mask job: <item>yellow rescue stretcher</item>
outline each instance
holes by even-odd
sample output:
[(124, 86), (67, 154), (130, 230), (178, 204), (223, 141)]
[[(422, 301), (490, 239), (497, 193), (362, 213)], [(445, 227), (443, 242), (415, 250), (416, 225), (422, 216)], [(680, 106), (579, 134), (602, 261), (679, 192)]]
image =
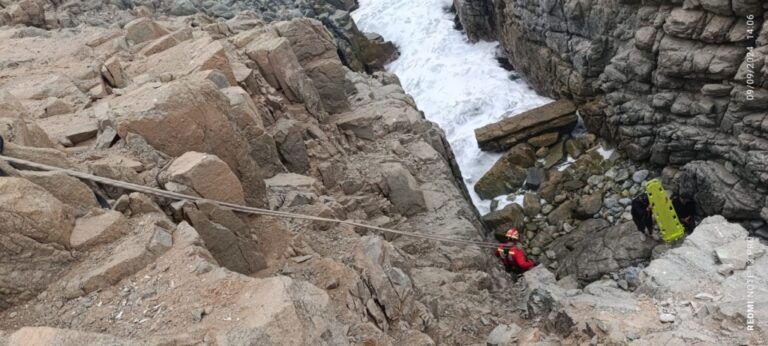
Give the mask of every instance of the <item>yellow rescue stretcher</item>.
[(662, 239), (666, 242), (671, 243), (679, 239), (684, 236), (684, 228), (680, 222), (668, 194), (658, 179), (653, 179), (646, 184), (646, 193), (652, 208), (652, 213), (660, 229)]

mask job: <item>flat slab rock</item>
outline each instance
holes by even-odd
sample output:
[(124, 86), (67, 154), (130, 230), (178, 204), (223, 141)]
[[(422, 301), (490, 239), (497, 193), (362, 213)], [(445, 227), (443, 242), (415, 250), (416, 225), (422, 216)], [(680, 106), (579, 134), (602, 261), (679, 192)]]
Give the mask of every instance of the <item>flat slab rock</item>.
[(575, 104), (569, 100), (559, 100), (507, 118), (496, 123), (490, 124), (475, 130), (475, 134), (479, 147), (485, 151), (502, 151), (536, 136), (547, 133), (567, 130), (573, 127), (578, 119)]

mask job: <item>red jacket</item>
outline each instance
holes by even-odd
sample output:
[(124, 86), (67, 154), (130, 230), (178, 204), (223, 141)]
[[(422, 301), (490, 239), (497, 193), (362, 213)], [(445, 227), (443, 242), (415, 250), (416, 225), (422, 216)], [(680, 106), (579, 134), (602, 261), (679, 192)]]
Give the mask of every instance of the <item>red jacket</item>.
[(495, 255), (500, 258), (505, 267), (514, 266), (519, 268), (523, 270), (527, 270), (533, 268), (536, 264), (531, 260), (527, 259), (522, 249), (518, 248), (514, 243), (510, 242), (499, 244), (495, 252)]

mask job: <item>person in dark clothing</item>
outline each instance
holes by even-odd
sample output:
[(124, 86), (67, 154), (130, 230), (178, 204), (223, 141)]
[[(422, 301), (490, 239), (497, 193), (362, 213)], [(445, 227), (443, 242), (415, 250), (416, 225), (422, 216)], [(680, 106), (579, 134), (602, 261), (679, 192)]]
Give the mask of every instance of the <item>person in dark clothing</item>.
[(631, 214), (638, 231), (645, 233), (643, 234), (651, 235), (654, 224), (651, 206), (648, 197), (644, 192), (633, 199), (631, 205)]
[(686, 235), (690, 235), (695, 227), (695, 214), (696, 206), (693, 197), (690, 193), (682, 193), (674, 196), (672, 199), (672, 203), (681, 224), (684, 226)]

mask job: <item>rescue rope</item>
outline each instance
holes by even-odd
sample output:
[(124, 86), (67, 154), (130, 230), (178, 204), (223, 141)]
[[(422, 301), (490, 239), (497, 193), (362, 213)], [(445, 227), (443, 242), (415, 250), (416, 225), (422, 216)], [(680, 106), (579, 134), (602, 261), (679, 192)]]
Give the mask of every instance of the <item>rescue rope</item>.
[(62, 172), (70, 176), (102, 184), (179, 201), (210, 203), (233, 211), (248, 214), (270, 216), (278, 218), (286, 218), (335, 223), (348, 225), (387, 233), (442, 242), (477, 246), (487, 248), (496, 248), (498, 244), (484, 241), (465, 239), (458, 239), (429, 234), (408, 232), (350, 221), (319, 217), (309, 215), (276, 211), (266, 209), (251, 207), (184, 194), (117, 180), (98, 176), (74, 170), (62, 168), (21, 159), (0, 155), (0, 159), (12, 163), (46, 171)]

